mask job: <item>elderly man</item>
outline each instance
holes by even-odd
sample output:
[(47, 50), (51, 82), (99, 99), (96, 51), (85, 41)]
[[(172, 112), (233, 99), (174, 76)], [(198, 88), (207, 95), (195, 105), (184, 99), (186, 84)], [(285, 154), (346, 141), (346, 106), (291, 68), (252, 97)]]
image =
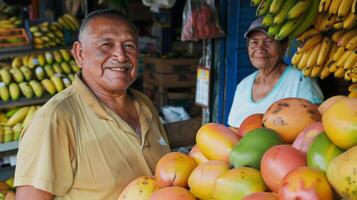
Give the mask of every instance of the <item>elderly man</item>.
[(316, 81), (308, 77), (304, 77), (300, 71), (284, 63), (283, 58), (287, 45), (287, 41), (278, 41), (269, 36), (266, 28), (262, 26), (262, 17), (260, 17), (251, 23), (251, 24), (244, 36), (247, 40), (248, 52), (249, 57), (252, 64), (257, 70), (242, 80), (238, 85), (236, 89), (234, 99), (228, 119), (228, 124), (233, 127), (239, 127), (243, 120), (249, 116), (256, 113), (264, 113), (269, 107), (273, 103), (278, 100), (283, 98), (294, 97), (304, 98), (316, 104), (322, 103), (323, 95)]
[(130, 20), (123, 15), (113, 10), (100, 10), (90, 14), (84, 19), (80, 29), (78, 41), (74, 43), (72, 51), (77, 63), (81, 68), (81, 73), (77, 74), (72, 86), (52, 98), (36, 113), (31, 123), (27, 126), (22, 134), (17, 159), (17, 165), (15, 175), (15, 184), (17, 188), (16, 199), (36, 200), (49, 199), (102, 200), (116, 199), (128, 183), (138, 176), (153, 174), (156, 163), (162, 156), (170, 151), (165, 133), (158, 116), (151, 102), (141, 93), (129, 88), (137, 76), (138, 56), (139, 52), (138, 43), (138, 35), (135, 27)]

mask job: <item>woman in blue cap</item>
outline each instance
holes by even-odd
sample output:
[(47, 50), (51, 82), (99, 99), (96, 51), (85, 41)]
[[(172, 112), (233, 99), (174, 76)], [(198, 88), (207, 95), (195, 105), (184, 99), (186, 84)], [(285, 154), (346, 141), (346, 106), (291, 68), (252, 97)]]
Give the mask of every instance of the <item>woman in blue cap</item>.
[(297, 97), (306, 99), (315, 104), (321, 103), (323, 99), (323, 95), (316, 81), (308, 77), (306, 77), (298, 70), (287, 64), (282, 60), (288, 45), (287, 41), (278, 41), (268, 35), (267, 30), (262, 24), (262, 18), (259, 18), (252, 22), (249, 28), (244, 35), (244, 37), (247, 41), (248, 54), (252, 65), (258, 70), (245, 78), (237, 85), (231, 110), (228, 119), (228, 124), (233, 127), (239, 127), (243, 120), (250, 115), (257, 113), (264, 113), (272, 103), (280, 99), (290, 97)]

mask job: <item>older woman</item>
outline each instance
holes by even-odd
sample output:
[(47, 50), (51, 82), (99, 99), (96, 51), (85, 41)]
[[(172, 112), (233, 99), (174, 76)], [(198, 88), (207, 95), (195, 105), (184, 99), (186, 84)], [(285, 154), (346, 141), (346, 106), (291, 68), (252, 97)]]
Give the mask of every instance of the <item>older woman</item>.
[(268, 35), (266, 28), (262, 26), (262, 18), (257, 18), (250, 26), (244, 36), (247, 40), (248, 52), (251, 63), (257, 70), (242, 80), (238, 85), (236, 89), (234, 98), (228, 120), (228, 124), (233, 127), (239, 127), (242, 121), (251, 114), (258, 113), (264, 113), (272, 103), (280, 99), (290, 97), (297, 97), (306, 99), (315, 104), (321, 103), (323, 99), (323, 95), (316, 81), (308, 77), (304, 77), (302, 73), (296, 69), (284, 63), (283, 58), (287, 45), (287, 41), (277, 41)]

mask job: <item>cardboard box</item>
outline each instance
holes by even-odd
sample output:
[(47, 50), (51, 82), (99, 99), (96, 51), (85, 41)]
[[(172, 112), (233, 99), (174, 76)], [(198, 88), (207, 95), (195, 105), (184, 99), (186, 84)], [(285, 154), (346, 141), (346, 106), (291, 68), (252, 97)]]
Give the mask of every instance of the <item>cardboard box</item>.
[(175, 122), (167, 123), (163, 124), (168, 138), (169, 142), (171, 148), (176, 148), (181, 147), (192, 146), (196, 143), (195, 140), (196, 134), (199, 128), (201, 127), (202, 123), (202, 116), (198, 116), (193, 118), (186, 120)]
[(153, 72), (166, 73), (182, 73), (195, 72), (196, 68), (198, 64), (198, 60), (196, 59), (183, 59), (185, 58), (179, 59), (164, 59), (160, 58), (144, 57), (145, 68), (146, 72), (148, 70)]

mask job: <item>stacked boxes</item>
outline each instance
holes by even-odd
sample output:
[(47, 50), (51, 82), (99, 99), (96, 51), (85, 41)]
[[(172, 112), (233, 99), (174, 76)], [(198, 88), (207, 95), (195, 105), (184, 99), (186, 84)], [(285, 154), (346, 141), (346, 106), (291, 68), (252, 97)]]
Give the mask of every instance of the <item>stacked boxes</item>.
[(145, 66), (143, 74), (143, 90), (146, 95), (151, 99), (158, 110), (163, 106), (167, 105), (182, 106), (186, 107), (193, 104), (194, 100), (195, 89), (196, 75), (196, 67), (198, 63), (198, 59), (167, 59), (159, 58), (145, 57), (144, 62)]

